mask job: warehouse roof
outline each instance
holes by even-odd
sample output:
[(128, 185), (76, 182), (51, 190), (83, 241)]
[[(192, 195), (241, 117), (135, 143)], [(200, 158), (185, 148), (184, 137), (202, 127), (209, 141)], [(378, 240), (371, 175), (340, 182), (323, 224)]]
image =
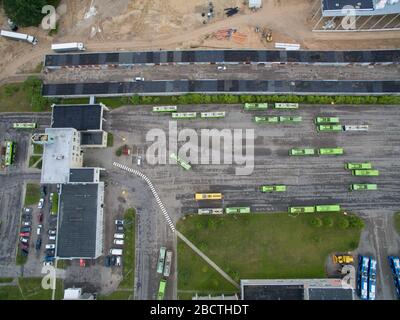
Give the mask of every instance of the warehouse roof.
[(103, 140), (104, 134), (103, 136), (103, 131), (85, 131), (81, 132), (81, 145), (84, 146), (97, 145), (101, 145), (103, 144)]
[(338, 288), (310, 288), (308, 291), (309, 296), (309, 300), (353, 300), (354, 298), (352, 289)]
[(241, 297), (245, 300), (304, 300), (304, 289), (303, 285), (253, 285), (249, 286), (244, 286), (244, 297)]
[(57, 242), (57, 256), (61, 258), (91, 258), (95, 256), (96, 248), (96, 233), (98, 206), (98, 202), (99, 184), (64, 184), (61, 189), (59, 215)]
[(94, 174), (95, 168), (78, 168), (76, 169), (70, 169), (69, 180), (69, 182), (94, 182)]
[(354, 7), (355, 9), (368, 10), (373, 10), (374, 8), (373, 1), (371, 0), (322, 0), (323, 4), (323, 9), (326, 10), (340, 10), (344, 7), (349, 5)]
[(97, 104), (95, 105), (53, 105), (52, 120), (52, 128), (74, 128), (79, 131), (86, 130), (102, 130), (102, 113), (103, 107)]

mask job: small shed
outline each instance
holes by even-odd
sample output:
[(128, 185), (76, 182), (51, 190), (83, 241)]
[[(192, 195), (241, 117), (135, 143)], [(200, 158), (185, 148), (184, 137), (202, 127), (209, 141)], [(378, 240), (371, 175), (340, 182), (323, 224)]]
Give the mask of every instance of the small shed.
[(262, 7), (262, 0), (249, 0), (249, 8), (251, 9), (255, 8), (253, 9), (258, 9)]

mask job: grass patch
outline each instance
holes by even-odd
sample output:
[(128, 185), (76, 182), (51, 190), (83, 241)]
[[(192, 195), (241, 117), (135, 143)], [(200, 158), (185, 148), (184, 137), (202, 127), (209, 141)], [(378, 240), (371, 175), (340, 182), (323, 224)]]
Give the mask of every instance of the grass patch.
[(43, 153), (43, 145), (35, 144), (33, 144), (33, 152), (35, 155), (39, 155), (37, 154), (42, 155)]
[(97, 296), (97, 300), (128, 300), (131, 295), (133, 294), (132, 291), (124, 291), (118, 290), (108, 295), (99, 295)]
[(123, 279), (120, 284), (118, 288), (126, 288), (131, 289), (134, 285), (135, 257), (135, 209), (131, 208), (125, 212), (124, 219), (124, 235), (123, 258), (122, 262), (123, 266)]
[(36, 162), (38, 162), (38, 160), (43, 156), (38, 155), (34, 155), (30, 157), (29, 160), (29, 167), (33, 167)]
[(22, 300), (22, 296), (20, 290), (17, 286), (0, 286), (0, 300)]
[(42, 169), (42, 160), (40, 160), (36, 167), (39, 169)]
[[(358, 247), (361, 229), (350, 224), (348, 228), (342, 229), (339, 224), (340, 219), (344, 217), (343, 214), (300, 215), (295, 218), (291, 217), (286, 213), (277, 213), (273, 214), (251, 214), (219, 217), (201, 216), (188, 216), (178, 222), (178, 229), (186, 236), (236, 281), (241, 279), (286, 278), (322, 278), (326, 277), (324, 265), (328, 255), (336, 251), (351, 251)], [(199, 267), (191, 262), (192, 257), (180, 256), (178, 266), (178, 273), (182, 278), (182, 272), (186, 273), (188, 283), (182, 288), (195, 287), (190, 282), (204, 281), (207, 273), (200, 279)], [(322, 218), (329, 216), (333, 223), (329, 226), (315, 226), (310, 223), (315, 216)], [(179, 284), (186, 284), (180, 278)]]
[[(178, 297), (182, 300), (190, 299), (197, 293), (200, 295), (218, 295), (222, 293), (227, 294), (231, 294), (237, 292), (237, 289), (210, 266), (183, 242), (180, 239), (177, 244), (178, 260)], [(188, 290), (193, 292), (181, 292)]]
[(24, 265), (27, 261), (28, 256), (27, 258), (27, 256), (23, 256), (21, 253), (21, 251), (20, 247), (17, 248), (16, 265)]
[(114, 144), (114, 137), (112, 133), (108, 133), (107, 140), (107, 147), (112, 147)]
[[(52, 296), (52, 290), (46, 290), (42, 288), (41, 284), (42, 278), (18, 278), (19, 288), (18, 285), (4, 286), (0, 286), (0, 300), (51, 300)], [(56, 290), (55, 299), (60, 300), (63, 298), (63, 293), (64, 289), (63, 287), (63, 283), (61, 279), (57, 279), (57, 283)]]
[[(58, 213), (58, 202), (59, 196), (57, 192), (56, 191), (53, 195), (52, 205), (51, 212), (52, 214), (57, 215)], [(59, 262), (63, 261), (65, 260), (61, 260)]]
[(4, 277), (5, 278), (0, 278), (0, 283), (8, 283), (12, 282), (14, 278), (10, 278)]
[(400, 212), (396, 212), (398, 213), (395, 213), (394, 218), (395, 229), (396, 229), (400, 236)]
[(67, 265), (67, 260), (66, 260), (60, 259), (62, 260), (57, 260), (57, 268), (60, 269), (66, 269)]
[(67, 99), (62, 99), (59, 101), (57, 101), (61, 104), (88, 104), (89, 102), (89, 98), (65, 98)]
[(25, 206), (28, 206), (33, 205), (38, 203), (40, 198), (40, 185), (38, 184), (32, 183), (28, 183), (26, 187), (25, 202)]

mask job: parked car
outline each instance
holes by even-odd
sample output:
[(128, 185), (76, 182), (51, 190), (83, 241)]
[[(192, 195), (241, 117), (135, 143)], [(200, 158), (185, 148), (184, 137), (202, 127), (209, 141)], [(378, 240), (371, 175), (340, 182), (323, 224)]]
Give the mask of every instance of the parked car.
[(52, 257), (50, 256), (54, 256), (55, 252), (55, 250), (53, 249), (46, 249), (46, 255)]
[(20, 237), (20, 240), (21, 242), (26, 244), (29, 243), (29, 239), (24, 237)]
[(43, 227), (40, 223), (37, 227), (37, 235), (40, 235), (41, 233), (42, 227)]
[(54, 194), (55, 193), (50, 193), (49, 201), (52, 202)]
[(86, 264), (84, 259), (80, 259), (80, 267), (85, 267)]
[(29, 252), (28, 250), (24, 249), (23, 250), (22, 248), (21, 253), (23, 256), (28, 256)]
[(40, 238), (39, 237), (36, 241), (36, 245), (35, 246), (36, 250), (40, 250), (42, 242), (42, 239)]
[(29, 246), (25, 244), (21, 243), (20, 244), (21, 251), (23, 249), (28, 250), (29, 248)]
[(120, 219), (116, 219), (115, 221), (115, 225), (123, 225), (124, 224), (124, 220)]
[(124, 240), (118, 239), (114, 239), (114, 244), (119, 245), (123, 245), (124, 244)]
[(38, 217), (38, 221), (41, 223), (43, 220), (43, 213), (40, 213)]
[(32, 208), (23, 208), (23, 212), (26, 214), (32, 214), (33, 210)]
[(226, 66), (219, 66), (218, 65), (217, 70), (226, 70)]
[(142, 77), (135, 77), (135, 81), (144, 81), (144, 78)]
[(30, 233), (28, 232), (21, 232), (20, 231), (19, 236), (24, 237), (30, 237)]
[(47, 189), (45, 185), (42, 185), (40, 189), (41, 196), (43, 199), (46, 195), (46, 193)]
[(52, 235), (49, 235), (48, 239), (51, 241), (55, 241), (56, 240), (56, 236)]
[(47, 249), (55, 249), (55, 244), (48, 244), (44, 247)]
[(116, 266), (121, 266), (121, 256), (116, 256)]
[(20, 230), (20, 232), (30, 232), (31, 231), (31, 227), (29, 226), (25, 227), (22, 227)]
[(46, 255), (44, 259), (44, 261), (49, 262), (50, 261), (54, 261), (55, 257), (53, 256)]
[(42, 209), (44, 204), (44, 198), (42, 198), (39, 200), (38, 207), (40, 209)]
[(119, 232), (123, 232), (124, 231), (124, 227), (121, 225), (117, 225), (116, 227), (116, 231)]
[(137, 158), (137, 165), (140, 166), (141, 166), (142, 162), (142, 158), (143, 157), (139, 156)]
[(53, 262), (51, 261), (44, 261), (43, 264), (43, 266), (52, 266), (53, 264)]
[(122, 233), (115, 233), (114, 236), (115, 239), (123, 239), (124, 238), (124, 234)]
[(110, 267), (111, 263), (111, 258), (110, 256), (106, 256), (104, 260), (104, 263), (105, 267)]
[(111, 266), (114, 266), (116, 263), (116, 256), (112, 255), (114, 256), (111, 256)]
[(49, 235), (56, 235), (56, 230), (54, 229), (49, 229), (48, 232)]
[(23, 221), (22, 224), (24, 226), (31, 226), (31, 222), (29, 221)]

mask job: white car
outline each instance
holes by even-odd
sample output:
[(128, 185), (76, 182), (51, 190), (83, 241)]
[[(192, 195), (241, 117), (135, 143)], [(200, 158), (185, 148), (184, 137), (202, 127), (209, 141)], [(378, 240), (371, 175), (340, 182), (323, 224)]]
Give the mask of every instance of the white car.
[(48, 232), (49, 235), (56, 235), (56, 230), (52, 229), (49, 229)]
[(52, 202), (54, 194), (55, 193), (50, 193), (49, 201)]
[(219, 66), (218, 65), (217, 70), (226, 70), (226, 66)]
[(44, 204), (44, 198), (42, 198), (39, 200), (38, 207), (40, 209), (42, 209)]
[(47, 244), (45, 247), (45, 249), (55, 249), (55, 244)]
[(124, 239), (124, 234), (120, 233), (115, 233), (114, 236), (115, 239)]
[(123, 245), (124, 244), (124, 240), (118, 239), (114, 239), (114, 244), (119, 245)]
[(31, 226), (31, 222), (29, 221), (24, 221), (23, 224), (23, 226)]
[(49, 237), (49, 240), (54, 241), (56, 240), (56, 236), (52, 235), (49, 235), (48, 239)]
[(116, 266), (121, 266), (121, 256), (117, 256), (116, 259)]
[(52, 266), (53, 264), (54, 263), (50, 261), (48, 262), (44, 261), (46, 262), (43, 262), (43, 266)]
[(135, 77), (135, 81), (144, 81), (144, 78), (142, 77)]
[(137, 159), (137, 165), (140, 166), (141, 166), (142, 161), (142, 157), (140, 156), (138, 156)]
[(23, 243), (28, 243), (29, 241), (29, 239), (24, 237), (20, 237), (20, 241)]
[(124, 220), (116, 219), (115, 221), (115, 225), (123, 225), (124, 224)]
[(41, 230), (43, 226), (40, 224), (39, 224), (37, 228), (37, 235), (40, 235), (41, 234)]

